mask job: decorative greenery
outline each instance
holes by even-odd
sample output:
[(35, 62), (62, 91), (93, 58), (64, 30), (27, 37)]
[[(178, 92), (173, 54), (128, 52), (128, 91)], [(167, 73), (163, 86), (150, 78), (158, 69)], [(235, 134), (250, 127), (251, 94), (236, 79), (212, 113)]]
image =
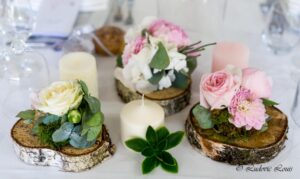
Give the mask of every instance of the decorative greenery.
[(102, 131), (102, 127), (104, 119), (104, 116), (100, 109), (101, 106), (99, 101), (97, 98), (90, 96), (88, 89), (86, 85), (83, 81), (78, 81), (84, 94), (82, 101), (78, 108), (70, 110), (68, 113), (62, 116), (59, 116), (51, 114), (45, 114), (40, 111), (30, 110), (22, 111), (16, 116), (25, 119), (26, 124), (33, 123), (32, 134), (38, 136), (41, 143), (49, 145), (50, 147), (58, 149), (68, 144), (76, 148), (85, 148), (90, 146), (94, 144), (96, 140)]
[(176, 72), (174, 72), (175, 76), (175, 80), (172, 82), (172, 86), (180, 89), (186, 89), (189, 85), (189, 79), (190, 79), (189, 75), (186, 75), (181, 72), (174, 71)]
[[(268, 128), (268, 122), (270, 119), (268, 118), (262, 127), (259, 131), (254, 130), (256, 129), (246, 130), (244, 127), (240, 128), (235, 127), (232, 123), (228, 122), (231, 116), (229, 113), (227, 108), (221, 109), (215, 109), (211, 111), (198, 104), (192, 110), (192, 112), (198, 124), (202, 129), (207, 130), (206, 133), (209, 133), (209, 130), (213, 129), (212, 130), (220, 135), (225, 137), (228, 140), (238, 138), (242, 138), (247, 137), (256, 132), (263, 132), (267, 130)], [(273, 105), (277, 104), (277, 103), (270, 100), (266, 100), (267, 105), (265, 104), (267, 106)]]
[(122, 68), (124, 67), (123, 64), (121, 55), (118, 55), (116, 59), (116, 66)]
[(278, 105), (278, 103), (271, 100), (270, 99), (262, 98), (263, 102), (264, 105), (267, 106), (271, 106)]
[[(179, 52), (184, 54), (189, 57), (195, 57), (200, 56), (200, 53), (199, 52), (204, 51), (206, 47), (213, 45), (216, 45), (216, 43), (211, 43), (200, 46), (198, 45), (202, 42), (200, 41), (199, 41), (195, 43), (187, 46), (185, 46), (179, 49)], [(190, 54), (197, 53), (198, 51), (198, 53), (197, 56), (193, 55)]]
[(153, 57), (149, 65), (151, 68), (160, 69), (162, 70), (168, 67), (170, 63), (170, 59), (168, 55), (167, 51), (163, 44), (160, 41), (158, 44), (158, 49), (156, 53)]
[(213, 128), (214, 125), (211, 117), (211, 112), (207, 109), (203, 107), (199, 104), (200, 105), (195, 106), (192, 111), (192, 112), (194, 115), (198, 123), (202, 129), (208, 129)]
[(146, 140), (142, 138), (134, 138), (126, 141), (125, 144), (131, 149), (142, 154), (145, 158), (142, 164), (142, 174), (148, 174), (153, 170), (160, 165), (165, 171), (173, 173), (178, 173), (178, 164), (176, 159), (169, 153), (165, 151), (173, 148), (179, 144), (184, 136), (184, 132), (180, 131), (175, 132), (170, 134), (166, 127), (162, 127), (155, 131), (150, 125), (146, 132)]
[(25, 120), (24, 122), (27, 124), (30, 124), (34, 118), (35, 116), (35, 112), (36, 114), (35, 110), (25, 110), (27, 111), (22, 111), (17, 114), (16, 117), (17, 117), (21, 118)]

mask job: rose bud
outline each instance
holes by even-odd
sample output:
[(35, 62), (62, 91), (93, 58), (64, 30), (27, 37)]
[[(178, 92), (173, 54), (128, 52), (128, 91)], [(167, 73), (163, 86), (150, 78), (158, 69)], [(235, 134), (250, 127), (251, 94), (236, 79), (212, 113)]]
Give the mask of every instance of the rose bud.
[(67, 115), (68, 119), (68, 121), (75, 124), (80, 122), (81, 120), (81, 115), (79, 111), (77, 110), (72, 110), (68, 113), (68, 117)]

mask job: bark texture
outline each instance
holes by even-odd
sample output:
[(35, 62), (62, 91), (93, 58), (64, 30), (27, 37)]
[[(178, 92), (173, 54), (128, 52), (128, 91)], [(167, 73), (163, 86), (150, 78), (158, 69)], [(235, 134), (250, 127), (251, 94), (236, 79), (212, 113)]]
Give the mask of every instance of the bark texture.
[[(175, 88), (170, 88), (153, 92), (148, 94), (145, 94), (145, 98), (152, 101), (156, 102), (163, 107), (164, 110), (167, 117), (168, 116), (174, 114), (183, 110), (187, 105), (188, 107), (191, 95), (190, 88), (190, 84), (188, 88), (184, 90)], [(121, 83), (119, 80), (116, 80), (116, 87), (118, 94), (122, 100), (123, 102), (127, 103), (134, 100), (140, 99), (142, 98), (142, 94), (132, 91)]]
[(109, 134), (107, 130), (103, 124), (102, 134), (99, 138), (94, 145), (89, 148), (81, 149), (77, 149), (70, 146), (66, 146), (59, 150), (60, 151), (52, 149), (45, 145), (41, 144), (36, 136), (31, 136), (31, 129), (30, 125), (24, 123), (22, 119), (15, 124), (11, 130), (11, 136), (13, 140), (14, 148), (17, 155), (20, 159), (26, 163), (33, 165), (48, 166), (54, 166), (59, 168), (60, 170), (68, 172), (78, 172), (89, 169), (105, 160), (113, 155), (116, 149), (112, 143), (110, 139)]
[(209, 135), (207, 135), (207, 131), (204, 130), (199, 127), (196, 120), (191, 111), (185, 124), (185, 128), (189, 142), (194, 148), (198, 150), (203, 154), (209, 157), (214, 160), (227, 163), (234, 165), (240, 165), (255, 164), (267, 162), (271, 160), (277, 156), (282, 150), (285, 146), (285, 140), (287, 139), (288, 125), (287, 116), (278, 109), (274, 107), (267, 108), (267, 112), (271, 119), (268, 123), (269, 127), (267, 131), (254, 134), (250, 136), (246, 139), (237, 139), (230, 141), (225, 142), (222, 140), (218, 140), (216, 133), (212, 134), (212, 128)]

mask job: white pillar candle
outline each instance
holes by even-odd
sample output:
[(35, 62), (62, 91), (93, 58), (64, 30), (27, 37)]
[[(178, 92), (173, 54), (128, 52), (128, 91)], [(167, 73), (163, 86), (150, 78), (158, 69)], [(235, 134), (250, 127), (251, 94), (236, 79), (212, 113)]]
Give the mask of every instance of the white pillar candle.
[(91, 95), (97, 98), (99, 97), (98, 92), (98, 87), (97, 72), (96, 61), (95, 57), (88, 53), (82, 52), (73, 52), (63, 56), (60, 60), (59, 64), (60, 74), (60, 79), (63, 80), (73, 80), (77, 79), (81, 80), (85, 82), (88, 88)]
[(128, 140), (136, 137), (145, 138), (146, 131), (149, 125), (153, 127), (155, 129), (159, 127), (164, 125), (164, 118), (165, 116), (163, 108), (158, 104), (154, 102), (147, 100), (142, 100), (144, 99), (140, 100), (136, 100), (129, 103), (125, 105), (121, 111), (120, 115), (121, 123), (121, 136), (123, 144)]

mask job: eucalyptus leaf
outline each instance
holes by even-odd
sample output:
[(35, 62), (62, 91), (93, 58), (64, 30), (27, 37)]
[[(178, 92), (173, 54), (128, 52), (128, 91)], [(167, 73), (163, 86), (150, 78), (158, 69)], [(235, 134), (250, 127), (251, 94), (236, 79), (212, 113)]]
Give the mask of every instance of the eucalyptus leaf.
[(74, 127), (74, 125), (73, 124), (69, 122), (64, 122), (66, 123), (62, 124), (60, 128), (55, 131), (52, 135), (52, 138), (53, 142), (63, 142), (67, 140), (70, 136)]
[(27, 124), (31, 124), (33, 120), (31, 119), (25, 119), (23, 122), (23, 123), (29, 125)]
[(195, 106), (193, 110), (192, 111), (192, 112), (201, 128), (204, 129), (208, 129), (213, 128), (213, 123), (211, 117), (211, 112), (207, 109), (201, 106), (202, 105), (198, 105), (196, 106)]
[(70, 136), (70, 142), (69, 140), (70, 145), (71, 145), (76, 148), (86, 148), (91, 146), (95, 143), (95, 139), (94, 141), (87, 141), (87, 139), (85, 135), (83, 136), (80, 135), (80, 130), (81, 126), (79, 125), (75, 127), (72, 132)]
[(116, 59), (116, 66), (122, 68), (123, 68), (123, 64), (122, 57), (121, 55), (118, 55)]
[(165, 150), (171, 149), (172, 148), (178, 145), (181, 141), (184, 135), (184, 132), (180, 131), (172, 133), (167, 137), (166, 141), (167, 139), (167, 147), (166, 145)]
[(89, 130), (87, 134), (87, 141), (89, 141), (89, 142), (97, 139), (97, 138), (102, 130), (101, 131), (102, 127), (103, 126), (97, 126), (89, 128)]
[(87, 86), (85, 82), (81, 80), (78, 80), (78, 82), (81, 86), (81, 88), (83, 92), (85, 95), (89, 95), (88, 87)]
[(143, 161), (142, 166), (142, 172), (143, 174), (147, 174), (149, 173), (159, 165), (159, 163), (156, 158), (157, 157), (148, 157)]
[(170, 63), (170, 60), (166, 49), (162, 43), (160, 41), (158, 44), (158, 49), (154, 56), (153, 57), (149, 65), (151, 68), (160, 69), (164, 69), (168, 67)]
[(195, 57), (187, 57), (186, 61), (187, 63), (187, 67), (189, 70), (189, 71), (190, 76), (195, 69), (196, 69), (197, 65), (197, 58)]
[(175, 79), (172, 84), (173, 87), (181, 89), (187, 89), (189, 85), (189, 77), (186, 75), (180, 72), (174, 71)]
[(56, 121), (60, 120), (60, 117), (56, 115), (49, 114), (47, 115), (43, 118), (43, 124), (47, 125), (51, 123), (58, 122)]
[(175, 162), (175, 165), (168, 165), (164, 163), (160, 163), (162, 168), (166, 171), (172, 173), (178, 173), (178, 164), (175, 158), (173, 158)]
[(157, 135), (155, 131), (152, 126), (148, 126), (146, 133), (146, 138), (149, 143), (153, 145), (155, 145), (157, 141)]
[(90, 109), (92, 113), (96, 113), (100, 111), (100, 103), (98, 99), (92, 96), (84, 96), (84, 100), (87, 102)]
[(280, 104), (276, 102), (269, 99), (263, 98), (262, 97), (263, 104), (266, 106), (272, 106)]
[(19, 118), (27, 120), (28, 119), (33, 120), (35, 116), (35, 110), (25, 110), (27, 111), (22, 111), (18, 113), (16, 117), (20, 117)]
[(125, 143), (127, 147), (137, 152), (142, 152), (145, 148), (149, 147), (149, 145), (147, 141), (141, 138), (132, 138), (134, 139), (127, 140)]
[[(98, 126), (102, 123), (103, 123), (103, 114), (100, 112), (98, 112), (92, 116), (89, 120), (85, 121), (84, 125), (91, 127)], [(84, 127), (85, 129), (85, 126)]]
[(155, 85), (159, 83), (159, 82), (162, 78), (163, 77), (165, 72), (164, 71), (160, 71), (160, 72), (153, 74), (151, 78), (147, 80), (152, 84)]
[(102, 127), (104, 119), (103, 113), (99, 112), (98, 112), (95, 114), (89, 119), (85, 121), (84, 122), (82, 125), (82, 130), (81, 135), (87, 135), (87, 141), (91, 141), (96, 140), (100, 133), (101, 133), (102, 129)]

